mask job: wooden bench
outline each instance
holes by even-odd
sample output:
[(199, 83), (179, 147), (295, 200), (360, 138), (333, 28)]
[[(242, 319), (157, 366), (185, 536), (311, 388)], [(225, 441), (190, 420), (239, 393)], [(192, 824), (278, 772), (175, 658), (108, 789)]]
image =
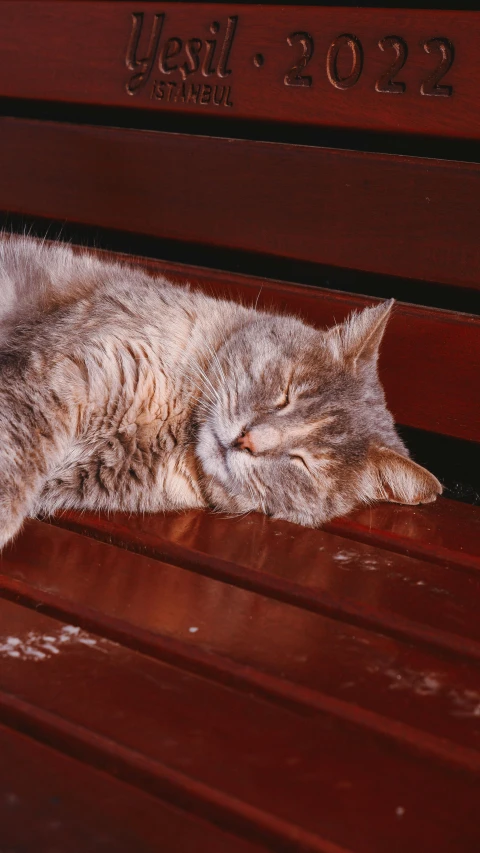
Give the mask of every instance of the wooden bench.
[(129, 518), (66, 514), (49, 523), (33, 520), (0, 561), (0, 851), (63, 851), (257, 853), (267, 850), (318, 853), (476, 853), (480, 848), (480, 619), (480, 470), (479, 167), (480, 109), (477, 64), (480, 12), (70, 0), (0, 0), (0, 204), (4, 226), (113, 252), (209, 291), (297, 314), (322, 327), (381, 296), (400, 299), (382, 349), (381, 370), (390, 406), (418, 462), (428, 465), (446, 485), (446, 496), (430, 506), (411, 508), (388, 504), (363, 509), (316, 532), (256, 515), (233, 521), (201, 513)]

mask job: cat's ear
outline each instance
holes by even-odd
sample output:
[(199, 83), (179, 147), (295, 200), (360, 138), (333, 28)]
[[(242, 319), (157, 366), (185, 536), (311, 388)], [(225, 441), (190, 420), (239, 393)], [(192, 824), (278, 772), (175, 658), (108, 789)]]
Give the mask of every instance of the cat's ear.
[(370, 449), (364, 474), (363, 489), (368, 500), (393, 502), (403, 504), (413, 505), (432, 502), (442, 493), (443, 489), (439, 481), (428, 471), (410, 459), (389, 448), (373, 446)]
[(381, 341), (395, 301), (391, 299), (373, 307), (367, 308), (360, 312), (355, 312), (350, 315), (345, 322), (336, 326), (327, 332), (327, 339), (336, 358), (350, 364), (354, 368), (359, 364), (367, 362), (376, 362)]

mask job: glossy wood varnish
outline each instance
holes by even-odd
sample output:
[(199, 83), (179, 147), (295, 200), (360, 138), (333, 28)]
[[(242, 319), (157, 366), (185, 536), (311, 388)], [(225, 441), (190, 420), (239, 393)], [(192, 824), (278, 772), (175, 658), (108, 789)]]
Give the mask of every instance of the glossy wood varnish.
[[(0, 720), (94, 769), (117, 775), (127, 784), (273, 850), (401, 850), (432, 837), (438, 850), (474, 850), (479, 841), (475, 816), (480, 768), (478, 711), (480, 700), (474, 603), (478, 596), (478, 574), (469, 569), (450, 568), (321, 531), (309, 531), (256, 516), (238, 521), (217, 519), (203, 513), (133, 519), (66, 516), (59, 520), (80, 533), (33, 521), (1, 558)], [(155, 829), (162, 838), (174, 817), (159, 815), (167, 829)], [(123, 789), (111, 788), (112, 803), (121, 801)], [(368, 817), (374, 801), (376, 821)], [(445, 804), (438, 822), (438, 802)], [(93, 833), (96, 816), (86, 826)]]
[(73, 853), (101, 850), (107, 853), (158, 853), (159, 847), (166, 853), (189, 853), (198, 847), (200, 837), (205, 850), (221, 853), (228, 849), (236, 853), (260, 853), (264, 848), (224, 832), (207, 822), (165, 804), (135, 787), (118, 781), (111, 775), (94, 769), (26, 736), (0, 725), (0, 839), (5, 850), (59, 851)]
[[(185, 114), (207, 117), (272, 120), (310, 125), (474, 138), (480, 138), (479, 97), (477, 73), (480, 13), (430, 10), (333, 8), (194, 3), (133, 3), (80, 0), (1, 0), (0, 5), (0, 95)], [(437, 69), (441, 79), (434, 85), (430, 79)], [(387, 74), (398, 56), (397, 73)], [(215, 49), (209, 60), (207, 42)], [(222, 46), (229, 54), (222, 59)]]
[[(358, 628), (341, 602), (342, 591), (357, 591), (357, 608), (366, 615), (388, 598), (381, 587), (397, 577), (408, 591), (402, 607), (414, 609), (446, 597), (445, 610), (451, 608), (449, 591), (433, 584), (441, 582), (436, 574), (418, 576), (419, 562), (412, 561), (416, 574), (405, 575), (409, 561), (333, 537), (313, 538), (311, 552), (290, 549), (288, 540), (298, 532), (292, 525), (272, 527), (274, 540), (261, 570), (250, 572), (248, 588), (244, 569), (246, 560), (237, 545), (237, 567), (230, 547), (230, 568), (219, 546), (215, 548), (210, 525), (209, 548), (203, 559), (223, 560), (226, 581), (210, 578), (197, 560), (196, 569), (182, 568), (180, 554), (167, 560), (131, 554), (65, 531), (52, 531), (35, 522), (29, 526), (29, 537), (4, 555), (0, 585), (5, 596), (20, 596), (25, 603), (35, 602), (42, 610), (65, 618), (74, 613), (86, 627), (101, 627), (109, 636), (167, 661), (178, 663), (300, 711), (335, 708), (337, 713), (353, 717), (352, 701), (372, 714), (356, 712), (366, 725), (379, 725), (381, 711), (385, 731), (402, 731), (407, 741), (413, 734), (407, 727), (391, 726), (391, 719), (416, 726), (421, 718), (430, 734), (446, 735), (467, 746), (477, 738), (477, 721), (434, 712), (452, 706), (450, 694), (466, 695), (478, 686), (475, 661), (458, 671), (455, 645), (443, 647), (434, 632), (422, 653), (416, 650), (419, 691), (408, 704), (404, 702), (409, 677), (396, 686), (399, 674), (411, 670), (411, 635), (407, 632), (403, 638), (377, 634), (374, 625)], [(202, 530), (209, 517), (179, 516), (176, 525), (163, 526), (153, 517), (141, 537), (148, 541), (148, 527), (157, 534), (159, 553), (162, 549), (162, 534), (174, 545), (181, 535), (193, 553), (202, 549)], [(302, 562), (324, 587), (323, 599), (337, 597), (337, 610), (327, 614), (310, 609), (317, 603), (305, 595), (312, 582), (300, 568)], [(282, 552), (294, 569), (290, 584), (280, 588), (268, 575), (275, 570)], [(435, 672), (438, 685), (437, 703), (424, 705), (420, 683)], [(249, 532), (259, 548), (258, 519), (249, 528), (227, 527), (239, 543)], [(100, 536), (102, 531), (94, 518), (84, 520), (82, 530), (89, 536)], [(475, 595), (479, 581), (467, 579), (467, 591)], [(28, 565), (32, 546), (37, 556), (34, 568)], [(117, 524), (109, 527), (111, 536), (122, 536)], [(60, 575), (56, 568), (61, 554), (66, 568)], [(358, 672), (369, 672), (368, 687)], [(141, 532), (131, 525), (132, 538)], [(414, 635), (419, 623), (409, 623)], [(362, 574), (375, 580), (362, 583)], [(268, 527), (262, 532), (267, 546)], [(274, 642), (265, 643), (266, 631)], [(342, 682), (334, 673), (342, 671)], [(75, 518), (66, 521), (75, 527)]]
[[(43, 122), (3, 117), (0, 121), (0, 158), (9, 165), (0, 185), (0, 209), (146, 234), (154, 236), (429, 281), (479, 288), (480, 250), (477, 227), (480, 193), (480, 165), (472, 163), (398, 156), (246, 140)], [(272, 192), (273, 187), (282, 187), (282, 193)]]

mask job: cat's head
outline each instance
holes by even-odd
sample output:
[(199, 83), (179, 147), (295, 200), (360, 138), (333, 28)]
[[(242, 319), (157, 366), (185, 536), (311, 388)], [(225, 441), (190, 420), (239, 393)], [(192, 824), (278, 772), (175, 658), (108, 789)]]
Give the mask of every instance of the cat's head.
[(408, 458), (408, 453), (396, 433), (378, 377), (377, 364), (379, 347), (394, 300), (352, 315), (346, 322), (322, 333), (293, 318), (258, 313), (231, 335), (212, 359), (203, 381), (204, 393), (198, 413), (197, 456), (200, 462), (207, 499), (214, 508), (233, 513), (255, 510), (308, 526), (317, 526), (352, 509), (355, 505), (381, 500), (413, 504), (433, 501), (443, 489), (435, 477)]

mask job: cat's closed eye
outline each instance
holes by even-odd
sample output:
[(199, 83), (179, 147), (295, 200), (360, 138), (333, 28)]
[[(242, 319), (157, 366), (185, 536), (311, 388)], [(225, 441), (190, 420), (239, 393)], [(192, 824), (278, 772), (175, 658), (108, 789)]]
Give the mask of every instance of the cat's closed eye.
[(288, 385), (286, 389), (283, 393), (277, 400), (275, 404), (275, 409), (280, 410), (284, 409), (291, 403), (290, 396), (290, 385)]
[(296, 464), (301, 466), (309, 473), (311, 473), (308, 465), (304, 456), (298, 453), (289, 454), (291, 460)]

